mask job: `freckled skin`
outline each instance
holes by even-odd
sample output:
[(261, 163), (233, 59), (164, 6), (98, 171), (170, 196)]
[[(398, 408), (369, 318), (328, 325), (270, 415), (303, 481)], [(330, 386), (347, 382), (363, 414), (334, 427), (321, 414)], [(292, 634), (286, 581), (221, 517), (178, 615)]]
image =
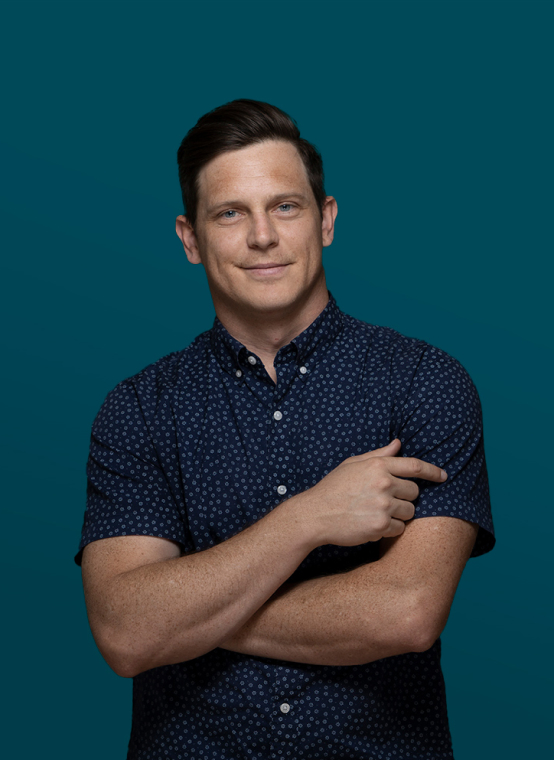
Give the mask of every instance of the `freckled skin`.
[[(217, 647), (248, 654), (317, 664), (354, 665), (409, 651), (422, 651), (432, 645), (444, 626), (457, 583), (475, 540), (476, 526), (454, 518), (428, 518), (403, 526), (413, 515), (417, 486), (407, 478), (412, 476), (440, 482), (444, 478), (441, 469), (416, 459), (395, 457), (401, 444), (397, 439), (385, 447), (346, 460), (312, 488), (281, 503), (253, 525), (223, 543), (204, 551), (180, 557), (177, 545), (163, 539), (131, 535), (100, 540), (86, 546), (83, 553), (83, 578), (91, 629), (106, 660), (118, 674), (131, 677), (147, 669), (195, 658)], [(401, 536), (405, 531), (407, 541), (386, 547), (381, 560), (340, 575), (315, 579), (291, 586), (282, 586), (313, 548), (330, 543), (347, 546), (386, 536)], [(441, 529), (441, 544), (431, 534)], [(426, 554), (430, 540), (434, 551)]]

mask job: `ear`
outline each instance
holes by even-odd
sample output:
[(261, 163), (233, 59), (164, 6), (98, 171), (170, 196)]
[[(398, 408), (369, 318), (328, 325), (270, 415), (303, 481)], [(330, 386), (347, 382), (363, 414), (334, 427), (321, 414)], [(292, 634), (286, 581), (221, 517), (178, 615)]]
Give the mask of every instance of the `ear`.
[(200, 258), (197, 239), (193, 228), (185, 215), (179, 215), (176, 219), (176, 233), (182, 242), (188, 261), (193, 264), (198, 264), (202, 263)]
[(327, 196), (322, 209), (322, 241), (323, 247), (327, 247), (333, 242), (334, 236), (334, 225), (338, 210), (337, 203), (334, 197)]

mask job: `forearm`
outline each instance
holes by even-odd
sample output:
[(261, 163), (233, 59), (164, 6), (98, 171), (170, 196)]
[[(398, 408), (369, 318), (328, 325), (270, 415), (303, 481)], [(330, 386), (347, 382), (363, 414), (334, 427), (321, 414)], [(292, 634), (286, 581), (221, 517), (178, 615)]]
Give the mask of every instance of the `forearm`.
[(446, 624), (456, 588), (477, 536), (478, 525), (454, 518), (431, 517), (409, 522), (400, 537), (382, 539), (380, 543), (380, 559), (343, 574), (328, 576), (293, 585), (285, 584), (240, 630), (220, 644), (223, 648), (251, 655), (322, 665), (356, 665), (403, 653), (425, 651), (437, 640)]
[[(171, 550), (147, 547), (139, 536), (109, 538), (83, 554), (83, 578), (90, 624), (101, 653), (118, 674), (130, 676), (152, 668), (195, 658), (224, 644), (232, 648), (232, 638), (274, 594), (315, 547), (330, 544), (349, 546), (403, 534), (404, 520), (412, 517), (414, 506), (403, 497), (414, 498), (413, 485), (407, 476), (442, 478), (440, 469), (419, 461), (380, 456), (384, 452), (395, 454), (395, 441), (388, 447), (346, 460), (312, 488), (289, 499), (241, 533), (215, 547), (195, 554), (177, 558), (175, 544), (169, 542)], [(275, 598), (245, 629), (245, 651), (292, 660), (338, 663), (374, 659), (407, 650), (403, 634), (405, 611), (398, 618), (397, 594), (390, 595), (391, 586), (370, 566), (370, 579), (359, 569), (351, 572), (346, 582), (342, 576), (312, 581)]]
[(151, 668), (195, 658), (219, 646), (222, 640), (238, 630), (290, 576), (313, 547), (298, 516), (302, 510), (295, 509), (291, 499), (278, 507), (260, 521), (220, 545), (198, 553), (142, 565), (114, 576), (102, 594), (96, 594), (97, 604), (90, 604), (89, 615), (97, 643), (108, 662), (121, 675), (131, 676)]
[(418, 625), (418, 595), (411, 587), (400, 585), (391, 578), (381, 562), (374, 562), (347, 573), (323, 577), (293, 585), (287, 584), (257, 611), (240, 630), (219, 645), (223, 648), (250, 655), (321, 665), (355, 665), (419, 649), (420, 643), (414, 634)]

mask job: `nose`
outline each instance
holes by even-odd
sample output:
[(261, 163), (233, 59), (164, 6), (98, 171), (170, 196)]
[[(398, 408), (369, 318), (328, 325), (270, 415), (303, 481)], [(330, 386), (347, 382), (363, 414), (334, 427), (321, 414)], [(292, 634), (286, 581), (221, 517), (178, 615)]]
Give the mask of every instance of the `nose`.
[(276, 246), (279, 240), (278, 233), (271, 219), (269, 214), (264, 212), (256, 214), (251, 217), (250, 225), (248, 231), (247, 242), (248, 246), (260, 250), (266, 250)]

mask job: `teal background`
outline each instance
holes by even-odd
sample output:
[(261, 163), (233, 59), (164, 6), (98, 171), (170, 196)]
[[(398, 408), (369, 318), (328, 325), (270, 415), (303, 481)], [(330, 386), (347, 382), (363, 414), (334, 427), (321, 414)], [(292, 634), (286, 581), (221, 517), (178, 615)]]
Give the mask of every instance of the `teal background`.
[(0, 7), (2, 82), (2, 332), (4, 427), (2, 438), (4, 547), (0, 566), (7, 590), (3, 606), (5, 730), (2, 743), (10, 758), (124, 759), (130, 727), (132, 683), (113, 674), (97, 652), (87, 624), (79, 570), (73, 563), (85, 505), (85, 467), (90, 427), (104, 397), (115, 384), (168, 352), (182, 348), (213, 322), (213, 311), (201, 268), (188, 265), (174, 231), (174, 218), (181, 210), (175, 155), (181, 138), (203, 112), (239, 96), (267, 100), (290, 112), (325, 157), (327, 191), (339, 200), (336, 240), (324, 253), (329, 285), (341, 308), (364, 321), (385, 324), (439, 346), (460, 360), (472, 375), (482, 399), (497, 545), (492, 553), (468, 562), (443, 639), (443, 661), (456, 760), (540, 758), (550, 749), (551, 647), (551, 507), (552, 343), (551, 339), (553, 123), (552, 93), (554, 6), (549, 2), (3, 2)]

